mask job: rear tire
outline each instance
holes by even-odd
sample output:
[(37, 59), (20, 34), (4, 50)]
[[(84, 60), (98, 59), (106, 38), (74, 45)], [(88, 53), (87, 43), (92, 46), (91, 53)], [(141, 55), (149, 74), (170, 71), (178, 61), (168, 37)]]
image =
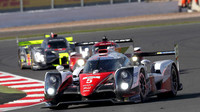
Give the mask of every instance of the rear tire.
[(171, 73), (171, 86), (172, 90), (167, 94), (171, 97), (173, 97), (177, 95), (177, 93), (179, 85), (178, 74), (176, 67), (173, 65), (172, 64)]
[(31, 62), (31, 70), (36, 71), (37, 70), (34, 66), (34, 59), (32, 55)]
[(160, 98), (167, 98), (174, 97), (178, 94), (177, 93), (179, 86), (179, 80), (178, 73), (177, 69), (175, 65), (172, 65), (171, 70), (171, 78), (170, 76), (171, 80), (171, 91), (164, 93), (159, 94), (157, 95), (159, 99)]
[(17, 56), (19, 57), (18, 62), (18, 66), (19, 64), (20, 69), (24, 69), (24, 67), (21, 61), (21, 56)]

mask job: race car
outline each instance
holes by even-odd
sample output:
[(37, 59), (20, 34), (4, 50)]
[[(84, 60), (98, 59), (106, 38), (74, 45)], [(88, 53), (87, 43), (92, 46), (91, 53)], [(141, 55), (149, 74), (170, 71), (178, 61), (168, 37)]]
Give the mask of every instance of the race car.
[[(82, 42), (77, 42), (76, 41), (75, 46), (79, 46), (79, 52), (82, 54), (84, 58), (88, 58), (92, 55), (96, 53), (97, 53), (98, 50), (103, 49), (112, 49), (118, 52), (123, 52), (124, 50), (120, 48), (122, 48), (119, 44), (119, 43), (123, 44), (123, 43), (127, 44), (125, 43), (131, 43), (134, 41), (130, 38), (124, 39), (118, 39), (108, 40), (106, 36), (105, 35), (102, 39), (102, 41), (98, 41)], [(124, 46), (123, 48), (125, 48)]]
[(18, 47), (19, 45), (18, 52), (18, 59), (19, 65), (21, 69), (28, 68), (30, 68), (34, 70), (43, 69), (45, 69), (52, 66), (59, 66), (57, 65), (69, 66), (70, 64), (70, 68), (72, 71), (75, 64), (76, 66), (76, 62), (80, 59), (82, 59), (82, 56), (76, 52), (75, 51), (75, 47), (73, 42), (73, 37), (67, 37), (57, 36), (57, 34), (53, 34), (53, 33), (50, 35), (45, 35), (45, 39), (43, 40), (36, 40), (24, 41), (18, 42)]
[[(133, 61), (136, 61), (136, 56), (151, 56), (174, 55), (176, 51), (152, 52), (147, 52), (139, 53), (135, 54), (130, 58), (123, 54), (115, 51), (111, 49), (100, 49), (97, 53), (90, 57), (87, 61), (85, 65), (74, 70), (73, 73), (64, 70), (63, 66), (58, 66), (57, 68), (59, 72), (47, 72), (45, 75), (45, 87), (44, 96), (45, 94), (46, 107), (52, 109), (65, 108), (73, 104), (87, 104), (97, 102), (103, 102), (108, 101), (113, 103), (126, 102), (144, 102), (148, 97), (156, 95), (160, 97), (166, 96), (169, 97), (173, 97), (177, 95), (177, 91), (182, 90), (182, 85), (180, 82), (179, 70), (178, 70), (175, 62), (171, 60), (164, 60), (152, 62), (152, 63), (148, 60), (144, 59), (139, 63), (135, 65)], [(150, 72), (148, 72), (147, 68), (150, 68)]]

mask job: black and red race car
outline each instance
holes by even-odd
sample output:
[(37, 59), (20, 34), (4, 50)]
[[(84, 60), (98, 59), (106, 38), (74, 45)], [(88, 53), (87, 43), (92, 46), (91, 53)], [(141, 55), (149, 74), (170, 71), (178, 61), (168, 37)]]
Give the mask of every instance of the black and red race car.
[(19, 65), (21, 69), (27, 68), (31, 68), (32, 70), (45, 69), (49, 67), (61, 65), (65, 66), (69, 66), (70, 70), (72, 70), (76, 67), (74, 66), (78, 66), (78, 63), (83, 63), (84, 61), (81, 54), (76, 52), (75, 50), (75, 46), (73, 42), (73, 37), (68, 37), (58, 36), (57, 34), (51, 33), (51, 35), (45, 35), (45, 38), (40, 40), (19, 41), (17, 42), (19, 47), (18, 48), (18, 59)]
[[(165, 96), (171, 97), (176, 96), (178, 90), (182, 90), (182, 85), (180, 82), (180, 78), (178, 69), (175, 62), (171, 60), (164, 60), (152, 62), (152, 63), (148, 60), (144, 59), (136, 65), (134, 65), (134, 61), (138, 61), (136, 60), (136, 56), (151, 56), (170, 55), (174, 55), (176, 51), (169, 51), (145, 53), (137, 53), (130, 58), (123, 54), (115, 51), (112, 49), (99, 49), (96, 53), (89, 58), (86, 63), (83, 67), (76, 68), (72, 73), (68, 71), (64, 71), (63, 66), (58, 66), (57, 68), (59, 72), (47, 72), (45, 75), (45, 98), (46, 104), (48, 108), (55, 109), (63, 107), (68, 107), (69, 105), (76, 104), (90, 103), (107, 101), (115, 103), (122, 102), (141, 102), (145, 101), (147, 97), (156, 95), (160, 97)], [(146, 70), (150, 68), (150, 72)]]

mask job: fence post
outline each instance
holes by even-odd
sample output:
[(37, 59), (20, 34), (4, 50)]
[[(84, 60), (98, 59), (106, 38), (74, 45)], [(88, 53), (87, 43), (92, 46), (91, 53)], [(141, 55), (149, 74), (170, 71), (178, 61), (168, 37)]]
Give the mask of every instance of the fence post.
[(54, 9), (54, 0), (51, 0), (51, 9)]
[(20, 0), (20, 12), (23, 12), (23, 0)]
[(132, 2), (130, 1), (132, 0), (128, 0), (128, 3)]
[(142, 0), (138, 0), (138, 3), (142, 2), (140, 1)]
[(81, 0), (81, 7), (84, 7), (84, 0)]
[(112, 5), (113, 4), (113, 0), (110, 0), (110, 4)]

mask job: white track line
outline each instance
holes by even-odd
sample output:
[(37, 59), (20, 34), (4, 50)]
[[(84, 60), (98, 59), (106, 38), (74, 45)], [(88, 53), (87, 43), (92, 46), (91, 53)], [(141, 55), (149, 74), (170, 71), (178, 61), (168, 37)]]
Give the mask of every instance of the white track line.
[(30, 103), (41, 102), (43, 100), (39, 99), (36, 99), (32, 100), (19, 100), (11, 102), (7, 103), (9, 104), (18, 103)]
[(27, 90), (23, 90), (21, 91), (28, 92), (33, 92), (44, 91), (44, 88), (40, 89), (33, 89)]
[(24, 85), (16, 85), (10, 86), (8, 87), (14, 88), (18, 88), (31, 87), (40, 86), (44, 86), (44, 84), (28, 84)]
[(41, 97), (45, 95), (43, 94), (32, 94), (30, 95), (25, 96), (27, 97)]
[(4, 81), (15, 80), (21, 79), (23, 78), (15, 77), (13, 78), (6, 78), (0, 79), (0, 81)]
[(15, 82), (16, 81), (12, 82), (8, 82), (0, 83), (0, 85), (7, 84), (14, 84), (23, 83), (27, 83), (36, 82), (34, 81), (19, 81)]

